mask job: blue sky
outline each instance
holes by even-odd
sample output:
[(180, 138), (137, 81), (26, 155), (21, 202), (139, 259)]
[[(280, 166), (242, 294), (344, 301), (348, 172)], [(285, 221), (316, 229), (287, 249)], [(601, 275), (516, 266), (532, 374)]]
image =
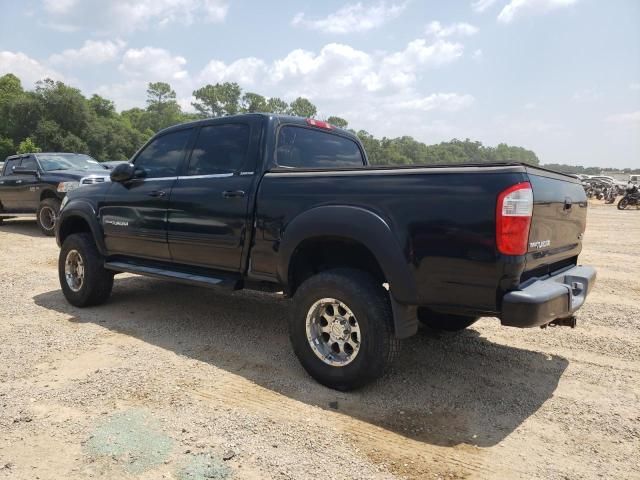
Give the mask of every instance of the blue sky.
[(98, 93), (115, 100), (119, 109), (144, 105), (146, 84), (151, 81), (168, 81), (175, 89), (182, 107), (189, 110), (192, 90), (208, 83), (236, 81), (246, 90), (290, 100), (299, 95), (307, 96), (318, 106), (321, 116), (337, 115), (348, 119), (352, 128), (366, 130), (378, 136), (410, 135), (429, 144), (453, 138), (472, 138), (491, 145), (503, 142), (533, 149), (545, 164), (553, 162), (620, 167), (640, 167), (640, 0), (461, 0), (442, 1), (398, 0), (349, 2), (225, 0), (0, 0), (0, 73), (15, 72), (29, 89), (41, 77), (50, 76), (78, 87), (86, 94)]

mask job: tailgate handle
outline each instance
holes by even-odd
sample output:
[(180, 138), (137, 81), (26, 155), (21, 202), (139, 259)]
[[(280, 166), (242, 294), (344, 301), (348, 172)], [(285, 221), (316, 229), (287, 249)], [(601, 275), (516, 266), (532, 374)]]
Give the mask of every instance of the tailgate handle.
[(572, 208), (572, 202), (571, 198), (567, 197), (566, 197), (564, 201), (563, 211), (564, 210), (568, 210)]

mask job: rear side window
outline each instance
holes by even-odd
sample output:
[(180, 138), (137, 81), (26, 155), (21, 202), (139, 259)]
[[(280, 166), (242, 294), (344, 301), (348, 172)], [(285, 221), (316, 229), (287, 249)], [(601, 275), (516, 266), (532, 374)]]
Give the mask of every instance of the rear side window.
[(200, 131), (191, 155), (187, 175), (205, 175), (233, 173), (239, 171), (245, 163), (249, 142), (249, 126), (245, 124), (227, 124), (203, 127)]
[(146, 172), (146, 178), (172, 177), (177, 175), (177, 170), (184, 157), (186, 145), (192, 133), (192, 128), (166, 134), (153, 140), (135, 159), (135, 168), (142, 169)]
[(7, 160), (5, 165), (4, 174), (6, 176), (13, 175), (13, 171), (14, 167), (19, 166), (20, 162), (21, 159), (17, 159)]
[(303, 168), (328, 168), (351, 167), (361, 167), (365, 164), (362, 153), (357, 144), (350, 139), (315, 129), (292, 126), (284, 126), (279, 130), (276, 157), (277, 164), (282, 167)]

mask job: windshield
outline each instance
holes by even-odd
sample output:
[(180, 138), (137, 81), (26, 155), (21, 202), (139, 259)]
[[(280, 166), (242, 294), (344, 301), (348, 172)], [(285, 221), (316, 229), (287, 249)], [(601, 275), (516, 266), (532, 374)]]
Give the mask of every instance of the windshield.
[(60, 170), (94, 170), (107, 167), (102, 166), (98, 161), (87, 155), (81, 154), (40, 154), (37, 157), (43, 170), (47, 171)]

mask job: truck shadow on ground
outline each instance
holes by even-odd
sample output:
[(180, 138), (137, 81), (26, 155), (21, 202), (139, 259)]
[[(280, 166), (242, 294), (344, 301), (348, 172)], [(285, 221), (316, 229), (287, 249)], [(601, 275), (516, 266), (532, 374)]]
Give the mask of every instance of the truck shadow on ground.
[(36, 223), (35, 219), (24, 219), (13, 219), (5, 220), (1, 226), (0, 224), (0, 232), (4, 232), (32, 237), (42, 238), (46, 237), (41, 231)]
[[(415, 336), (403, 342), (402, 352), (392, 371), (379, 381), (360, 390), (347, 393), (337, 392), (319, 385), (304, 372), (291, 350), (287, 333), (287, 318), (290, 302), (276, 295), (245, 291), (233, 293), (179, 285), (158, 280), (130, 276), (126, 278), (117, 277), (112, 296), (107, 304), (89, 309), (78, 309), (68, 304), (59, 290), (47, 292), (33, 297), (37, 305), (68, 314), (71, 322), (92, 323), (231, 372), (274, 392), (331, 411), (336, 411), (415, 440), (441, 446), (464, 444), (486, 447), (495, 445), (511, 433), (551, 397), (568, 363), (566, 359), (491, 342), (481, 336), (482, 325), (453, 336), (438, 336), (422, 330)], [(213, 384), (193, 388), (219, 390), (226, 387)]]

